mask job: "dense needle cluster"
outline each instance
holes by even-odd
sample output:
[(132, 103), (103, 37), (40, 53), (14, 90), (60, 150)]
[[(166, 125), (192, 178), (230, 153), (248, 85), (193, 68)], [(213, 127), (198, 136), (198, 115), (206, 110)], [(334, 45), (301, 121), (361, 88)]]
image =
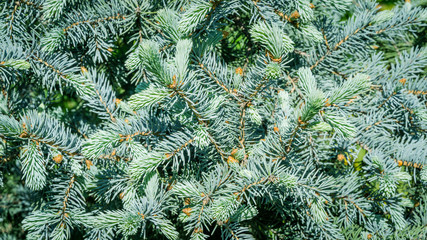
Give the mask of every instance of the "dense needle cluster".
[[(427, 49), (414, 41), (427, 23), (427, 13), (422, 1), (403, 1), (391, 10), (383, 10), (373, 0), (158, 0), (2, 0), (0, 4), (0, 184), (2, 188), (0, 224), (5, 239), (196, 239), (425, 239), (427, 235), (427, 131), (426, 82)], [(8, 221), (18, 221), (7, 206), (9, 193), (5, 190), (14, 181), (13, 194), (21, 196), (22, 231), (5, 231)], [(395, 58), (383, 53), (382, 46), (394, 46)]]

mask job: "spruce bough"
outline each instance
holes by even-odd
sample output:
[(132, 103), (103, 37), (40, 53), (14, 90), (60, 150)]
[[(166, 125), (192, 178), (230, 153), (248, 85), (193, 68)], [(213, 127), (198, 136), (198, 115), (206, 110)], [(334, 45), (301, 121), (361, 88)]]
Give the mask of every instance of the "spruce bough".
[[(1, 183), (11, 175), (20, 177), (27, 191), (31, 191), (30, 211), (26, 211), (22, 223), (26, 239), (351, 239), (422, 239), (427, 237), (427, 191), (426, 82), (427, 48), (413, 45), (415, 36), (426, 24), (427, 12), (420, 1), (405, 1), (390, 10), (381, 10), (375, 1), (270, 0), (266, 1), (236, 0), (153, 1), (143, 0), (86, 1), (78, 0), (3, 1), (0, 6), (0, 129)], [(391, 61), (378, 46), (403, 42), (407, 43)], [(2, 237), (12, 239), (19, 236), (5, 232)], [(2, 212), (2, 224), (11, 217)]]

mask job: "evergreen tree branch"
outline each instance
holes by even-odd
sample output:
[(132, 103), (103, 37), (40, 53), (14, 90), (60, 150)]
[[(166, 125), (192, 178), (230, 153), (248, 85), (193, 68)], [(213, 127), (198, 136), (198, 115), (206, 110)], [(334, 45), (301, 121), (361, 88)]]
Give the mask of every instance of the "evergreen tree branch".
[(62, 227), (64, 227), (64, 222), (66, 217), (67, 218), (68, 217), (68, 213), (67, 212), (66, 213), (68, 200), (70, 196), (71, 187), (72, 189), (75, 179), (75, 175), (73, 174), (71, 178), (67, 188), (65, 192), (65, 196), (63, 201), (62, 204), (63, 206), (61, 210), (61, 221), (59, 225)]
[(97, 19), (93, 20), (86, 20), (80, 21), (70, 24), (70, 25), (63, 28), (63, 33), (65, 34), (73, 28), (77, 27), (78, 25), (87, 23), (93, 26), (96, 24), (106, 21), (123, 19), (124, 20), (126, 19), (127, 15), (123, 15), (119, 13), (118, 13), (115, 15), (111, 16)]

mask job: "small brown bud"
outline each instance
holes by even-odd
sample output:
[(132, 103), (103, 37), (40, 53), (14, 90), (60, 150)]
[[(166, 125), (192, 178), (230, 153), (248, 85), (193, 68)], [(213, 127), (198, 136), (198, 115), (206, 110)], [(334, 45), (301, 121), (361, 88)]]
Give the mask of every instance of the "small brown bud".
[(222, 31), (223, 37), (224, 38), (228, 37), (229, 33), (228, 31)]
[(167, 187), (167, 191), (169, 191), (173, 189), (173, 187), (172, 183), (169, 183)]
[(173, 80), (172, 84), (171, 84), (167, 87), (174, 88), (177, 86), (176, 75), (173, 75), (172, 80)]
[(121, 192), (119, 195), (119, 198), (122, 199), (124, 198), (125, 192)]
[(88, 72), (87, 68), (86, 68), (83, 66), (81, 66), (81, 71), (83, 74), (87, 72)]
[(231, 153), (232, 156), (233, 154), (233, 156), (237, 153), (238, 149), (233, 149)]
[(229, 165), (234, 163), (238, 163), (238, 159), (237, 161), (233, 156), (229, 156), (227, 160), (227, 162)]
[(60, 154), (59, 154), (54, 157), (53, 158), (54, 162), (58, 164), (62, 162), (63, 156)]
[(296, 19), (300, 17), (300, 15), (298, 11), (296, 9), (290, 16), (290, 18)]
[(405, 85), (406, 81), (406, 79), (404, 78), (400, 79), (399, 82), (403, 85)]
[(192, 215), (191, 214), (192, 209), (190, 208), (185, 208), (181, 211), (184, 213), (188, 216)]
[(280, 63), (282, 61), (282, 57), (278, 58), (274, 58), (271, 56), (270, 55), (270, 59), (274, 62)]
[(235, 69), (235, 73), (241, 75), (243, 75), (243, 69), (240, 67), (239, 67)]
[(345, 154), (338, 154), (337, 159), (340, 161), (346, 160), (345, 156), (343, 155)]
[(88, 160), (85, 161), (85, 162), (88, 169), (91, 169), (89, 168), (93, 165), (92, 161)]
[(24, 138), (28, 137), (29, 136), (27, 132), (24, 130), (19, 136), (19, 137)]
[(302, 116), (298, 117), (298, 122), (300, 125), (304, 125), (304, 121), (302, 121), (301, 117)]

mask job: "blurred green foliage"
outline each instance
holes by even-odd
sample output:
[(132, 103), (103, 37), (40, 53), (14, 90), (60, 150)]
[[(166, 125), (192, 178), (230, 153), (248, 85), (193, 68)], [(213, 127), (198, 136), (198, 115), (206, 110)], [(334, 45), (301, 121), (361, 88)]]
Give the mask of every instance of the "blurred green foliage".
[[(9, 173), (3, 176), (3, 186), (0, 186), (0, 240), (13, 239), (24, 239), (24, 233), (21, 227), (21, 223), (23, 219), (31, 210), (30, 201), (32, 194), (24, 185), (21, 179), (19, 179), (19, 175)], [(19, 169), (14, 169), (15, 171), (19, 171)], [(1, 161), (5, 161), (2, 158)]]

